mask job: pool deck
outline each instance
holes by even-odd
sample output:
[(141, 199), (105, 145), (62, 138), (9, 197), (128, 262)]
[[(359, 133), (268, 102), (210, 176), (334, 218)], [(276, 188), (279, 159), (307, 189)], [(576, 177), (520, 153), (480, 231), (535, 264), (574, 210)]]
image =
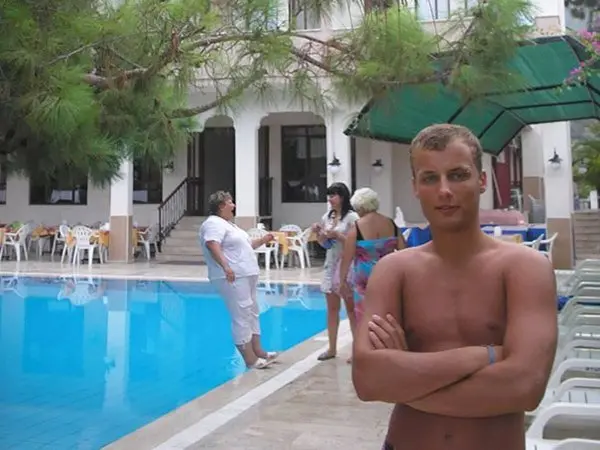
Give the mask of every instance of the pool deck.
[[(97, 276), (121, 278), (147, 279), (186, 280), (207, 280), (207, 265), (169, 264), (152, 261), (148, 262), (137, 262), (129, 264), (121, 263), (93, 264), (90, 270), (87, 264), (82, 264), (78, 267), (66, 264), (62, 264), (58, 261), (50, 261), (46, 258), (42, 260), (34, 260), (17, 262), (13, 261), (0, 261), (0, 274), (9, 275), (37, 275), (42, 276), (65, 275)], [(303, 269), (296, 268), (274, 269), (268, 271), (262, 270), (262, 277), (275, 282), (287, 282), (316, 283), (320, 282), (321, 266)]]
[[(391, 407), (384, 404), (367, 404), (357, 400), (351, 381), (350, 366), (346, 363), (351, 341), (347, 321), (343, 321), (340, 331), (340, 349), (338, 359), (320, 363), (315, 358), (327, 346), (324, 332), (306, 341), (281, 355), (280, 362), (263, 371), (251, 371), (164, 416), (144, 427), (106, 447), (111, 450), (226, 449), (234, 450), (305, 449), (340, 449), (344, 448), (379, 449), (383, 440)], [(81, 266), (76, 273), (97, 276), (181, 280), (200, 280), (206, 278), (206, 266), (187, 266), (150, 263), (94, 265), (90, 273), (87, 266)], [(0, 264), (0, 273), (27, 275), (73, 275), (73, 268), (52, 262), (32, 261), (28, 262)], [(271, 270), (268, 276), (263, 273), (262, 279), (285, 282), (317, 283), (320, 278), (320, 268), (313, 269)]]

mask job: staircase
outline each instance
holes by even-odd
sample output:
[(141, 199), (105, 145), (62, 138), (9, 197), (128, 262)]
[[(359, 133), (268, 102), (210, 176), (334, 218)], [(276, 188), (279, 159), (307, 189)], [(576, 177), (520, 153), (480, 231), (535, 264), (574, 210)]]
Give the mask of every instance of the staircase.
[(199, 228), (205, 218), (198, 214), (204, 211), (203, 202), (203, 182), (198, 178), (186, 177), (160, 205), (158, 209), (159, 227), (159, 239), (161, 250), (157, 255), (157, 261), (173, 263), (204, 263), (204, 260), (198, 238)]
[(206, 217), (190, 216), (184, 216), (170, 232), (168, 236), (162, 242), (162, 251), (158, 253), (157, 258), (158, 262), (182, 263), (186, 262), (199, 264), (204, 263), (204, 259), (198, 237), (199, 228)]
[(584, 211), (577, 211), (572, 215), (575, 247), (575, 256), (578, 261), (589, 258), (600, 258), (600, 211), (596, 210), (588, 210)]

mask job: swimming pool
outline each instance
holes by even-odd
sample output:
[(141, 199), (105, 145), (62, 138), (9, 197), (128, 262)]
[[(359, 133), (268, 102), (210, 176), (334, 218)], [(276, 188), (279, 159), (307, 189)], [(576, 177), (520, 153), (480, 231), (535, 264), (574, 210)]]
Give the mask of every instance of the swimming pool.
[[(219, 297), (208, 283), (78, 278), (51, 278), (3, 277), (0, 294), (0, 449), (97, 449), (131, 432), (243, 373), (246, 369), (232, 342), (228, 313)], [(259, 286), (260, 317), (264, 347), (268, 350), (286, 350), (325, 329), (326, 307), (324, 298), (316, 286), (271, 284)]]

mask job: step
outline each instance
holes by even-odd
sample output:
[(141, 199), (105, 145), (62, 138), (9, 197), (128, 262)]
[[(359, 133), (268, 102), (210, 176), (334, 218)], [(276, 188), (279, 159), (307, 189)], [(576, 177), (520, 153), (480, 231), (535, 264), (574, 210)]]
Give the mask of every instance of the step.
[(162, 246), (162, 252), (160, 253), (171, 255), (183, 254), (188, 255), (196, 255), (201, 256), (203, 255), (202, 251), (198, 245), (198, 247), (188, 246), (170, 246), (167, 244)]
[(195, 236), (191, 237), (186, 235), (182, 236), (178, 233), (176, 234), (172, 234), (164, 241), (163, 246), (174, 247), (194, 247), (200, 249), (199, 239)]
[(183, 239), (188, 239), (189, 242), (198, 242), (198, 230), (191, 231), (193, 230), (183, 230), (176, 228), (171, 231), (166, 239), (169, 240), (172, 238)]
[(202, 256), (192, 255), (170, 255), (158, 254), (161, 255), (156, 258), (159, 263), (168, 263), (170, 262), (175, 263), (179, 263), (186, 262), (200, 264), (205, 264), (205, 260)]
[(206, 217), (183, 217), (177, 224), (174, 228), (178, 230), (193, 231), (197, 232), (202, 223), (205, 221)]

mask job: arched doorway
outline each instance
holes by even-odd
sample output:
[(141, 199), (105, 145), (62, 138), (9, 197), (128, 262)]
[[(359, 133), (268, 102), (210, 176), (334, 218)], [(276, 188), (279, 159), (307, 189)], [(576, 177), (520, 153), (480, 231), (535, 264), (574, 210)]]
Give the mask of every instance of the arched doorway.
[(188, 185), (186, 214), (194, 216), (203, 216), (207, 214), (206, 206), (209, 195), (218, 190), (229, 191), (235, 198), (235, 131), (233, 120), (227, 116), (214, 116), (207, 120), (202, 131), (193, 133), (188, 144)]

